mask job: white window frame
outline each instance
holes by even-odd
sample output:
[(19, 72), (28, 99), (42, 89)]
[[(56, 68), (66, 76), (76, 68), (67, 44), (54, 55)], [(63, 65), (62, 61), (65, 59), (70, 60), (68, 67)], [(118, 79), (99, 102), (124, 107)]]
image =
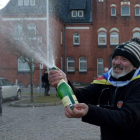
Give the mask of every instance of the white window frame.
[[(75, 61), (73, 57), (68, 57), (67, 60), (67, 71), (70, 72), (74, 72), (75, 70)], [(74, 65), (74, 69), (72, 70), (73, 69), (69, 69), (69, 63), (73, 63)], [(68, 60), (69, 58), (73, 58), (73, 60)]]
[[(84, 17), (84, 11), (82, 10), (78, 10), (78, 17), (82, 17)], [(80, 15), (80, 11), (82, 14), (81, 16)]]
[[(73, 36), (73, 44), (76, 45), (80, 45), (80, 34), (76, 33), (74, 33)], [(75, 41), (76, 38), (78, 38), (79, 42), (78, 43), (76, 42)]]
[[(107, 36), (106, 32), (101, 32), (99, 33), (98, 34), (98, 45), (106, 45), (107, 43)], [(105, 43), (100, 43), (99, 40), (100, 42), (100, 37), (104, 37), (105, 39)], [(101, 34), (104, 33), (104, 35)]]
[[(121, 16), (130, 16), (130, 7), (128, 6), (122, 6), (121, 9)], [(122, 13), (123, 11), (123, 7), (128, 7), (129, 9), (129, 13), (128, 14), (124, 14)]]
[(29, 39), (32, 40), (36, 40), (36, 25), (34, 23), (30, 23), (29, 25), (28, 23), (28, 33), (30, 33), (31, 30), (34, 30), (35, 34), (33, 38), (30, 36), (30, 34), (28, 34), (29, 36)]
[(104, 0), (97, 0), (100, 2), (104, 2)]
[(15, 28), (15, 39), (18, 40), (23, 40), (23, 28), (22, 24), (16, 24), (14, 30)]
[[(97, 61), (97, 74), (98, 78), (100, 75), (101, 77), (104, 71), (103, 60), (103, 58), (98, 58)], [(100, 74), (99, 69), (99, 65), (102, 65), (102, 74)], [(99, 62), (99, 60), (102, 60), (102, 62)]]
[[(112, 32), (110, 35), (110, 45), (118, 45), (119, 43), (119, 34), (116, 32)], [(117, 38), (117, 43), (111, 43), (111, 38), (113, 37)], [(114, 33), (115, 33), (115, 34), (114, 35)]]
[[(21, 59), (19, 57), (18, 59), (18, 71), (21, 72), (29, 72), (30, 70), (29, 66), (27, 62), (23, 63)], [(24, 68), (20, 68), (20, 65), (25, 65), (24, 66)], [(22, 64), (20, 64), (20, 63), (21, 63)]]
[(18, 0), (18, 6), (23, 6), (23, 1), (25, 0)]
[[(116, 8), (115, 7), (111, 7), (111, 16), (116, 16)], [(112, 13), (112, 9), (115, 9), (115, 14)]]
[[(136, 8), (135, 9), (135, 16), (140, 16), (140, 7), (138, 7)], [(136, 12), (137, 8), (139, 11), (139, 14), (136, 13)]]
[[(71, 13), (71, 17), (77, 17), (78, 13), (77, 12), (79, 11), (75, 10), (72, 10)], [(75, 12), (76, 15), (74, 15)]]
[(29, 6), (29, 0), (24, 0), (24, 4), (25, 6)]
[(35, 0), (30, 0), (30, 4), (31, 6), (35, 6)]
[[(80, 57), (79, 59), (79, 72), (87, 72), (87, 58), (85, 57)], [(86, 63), (86, 67), (83, 71), (81, 68), (81, 65), (82, 63)], [(86, 60), (80, 60), (81, 59), (85, 58), (84, 59)]]
[[(134, 37), (140, 38), (140, 32), (134, 32), (133, 34), (133, 38)], [(136, 34), (137, 34), (137, 35), (136, 36)]]

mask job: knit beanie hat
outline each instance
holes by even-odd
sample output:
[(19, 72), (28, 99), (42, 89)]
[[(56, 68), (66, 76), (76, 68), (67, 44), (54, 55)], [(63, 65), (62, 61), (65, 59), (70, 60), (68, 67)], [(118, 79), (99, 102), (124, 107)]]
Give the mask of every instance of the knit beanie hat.
[(128, 59), (133, 65), (134, 66), (137, 68), (140, 66), (140, 39), (138, 38), (132, 38), (130, 41), (126, 42), (123, 43), (116, 47), (113, 53), (112, 58), (112, 59), (117, 55), (122, 56)]

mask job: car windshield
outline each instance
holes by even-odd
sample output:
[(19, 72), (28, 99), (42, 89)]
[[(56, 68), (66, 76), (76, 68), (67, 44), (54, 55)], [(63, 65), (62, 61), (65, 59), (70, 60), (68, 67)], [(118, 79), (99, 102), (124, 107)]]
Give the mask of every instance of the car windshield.
[(11, 82), (6, 79), (0, 79), (0, 86), (4, 86), (13, 85)]

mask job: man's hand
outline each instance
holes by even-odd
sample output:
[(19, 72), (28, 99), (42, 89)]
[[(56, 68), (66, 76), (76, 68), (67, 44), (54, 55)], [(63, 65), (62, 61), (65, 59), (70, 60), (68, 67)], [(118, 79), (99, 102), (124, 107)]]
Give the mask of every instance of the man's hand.
[(65, 116), (69, 118), (81, 118), (87, 114), (89, 109), (89, 107), (84, 103), (80, 103), (78, 104), (74, 104), (74, 109), (73, 110), (69, 107), (71, 106), (67, 106), (65, 109)]
[(56, 69), (58, 70), (50, 70), (49, 74), (49, 78), (48, 78), (51, 85), (56, 88), (57, 86), (57, 85), (61, 79), (64, 79), (67, 84), (67, 81), (66, 74), (58, 68)]

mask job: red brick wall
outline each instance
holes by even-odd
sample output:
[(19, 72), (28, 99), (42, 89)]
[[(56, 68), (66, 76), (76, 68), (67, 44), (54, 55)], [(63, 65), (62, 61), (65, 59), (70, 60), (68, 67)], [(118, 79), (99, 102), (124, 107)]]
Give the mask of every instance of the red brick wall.
[[(56, 64), (60, 69), (61, 65), (61, 56), (63, 56), (63, 67), (65, 71), (67, 63), (65, 63), (65, 56), (66, 54), (66, 58), (70, 56), (75, 57), (75, 73), (70, 74), (66, 72), (69, 80), (79, 82), (92, 82), (95, 77), (97, 77), (97, 58), (103, 58), (104, 62), (104, 67), (109, 67), (109, 59), (115, 47), (110, 46), (110, 30), (114, 27), (119, 30), (119, 43), (127, 41), (133, 36), (132, 30), (136, 27), (140, 27), (140, 17), (135, 18), (135, 7), (134, 9), (135, 4), (140, 4), (140, 1), (136, 0), (130, 0), (130, 13), (130, 17), (128, 18), (121, 17), (121, 1), (115, 0), (106, 0), (102, 3), (99, 3), (98, 0), (92, 0), (92, 24), (66, 24), (66, 27), (89, 27), (89, 30), (83, 29), (71, 29), (73, 30), (66, 29), (66, 39), (64, 43), (64, 29), (65, 27), (64, 22), (50, 14), (50, 58), (54, 55)], [(7, 52), (5, 52), (3, 47), (5, 47), (4, 42), (2, 38), (3, 34), (4, 33), (0, 32), (0, 41), (1, 45), (0, 48), (0, 77), (5, 77), (9, 79), (13, 82), (15, 82), (15, 79), (27, 86), (30, 82), (30, 74), (19, 74), (17, 70), (17, 57), (13, 56)], [(24, 22), (24, 26), (27, 27), (27, 24), (32, 22), (36, 24), (38, 32), (38, 34), (42, 36), (42, 48), (45, 50), (47, 42), (46, 39), (46, 21), (30, 21), (28, 22)], [(98, 29), (102, 27), (107, 30), (107, 44), (105, 48), (98, 46)], [(79, 73), (79, 57), (84, 56), (87, 58), (87, 73), (83, 74)], [(36, 61), (34, 74), (33, 81), (35, 85), (39, 85), (39, 66), (37, 61)], [(73, 33), (80, 33), (80, 46), (74, 46), (73, 44)], [(110, 5), (115, 3), (116, 7), (116, 18), (111, 17), (111, 10)], [(63, 32), (63, 45), (61, 45), (61, 29)], [(10, 23), (11, 29), (16, 22), (12, 21)], [(2, 22), (2, 19), (0, 24), (6, 26), (7, 22)], [(66, 47), (66, 53), (65, 55), (64, 49)], [(44, 64), (44, 70), (46, 67)], [(43, 69), (42, 72), (43, 75)]]
[[(10, 80), (14, 83), (15, 83), (16, 78), (18, 81), (18, 83), (22, 83), (27, 87), (30, 83), (30, 74), (28, 73), (19, 73), (18, 70), (18, 58), (10, 53), (5, 46), (7, 45), (6, 42), (6, 38), (10, 37), (9, 36), (8, 32), (9, 33), (13, 34), (14, 32), (14, 26), (16, 23), (16, 21), (3, 21), (5, 22), (1, 22), (1, 27), (7, 28), (6, 29), (3, 33), (2, 30), (0, 36), (1, 36), (0, 40), (1, 44), (0, 49), (0, 77), (4, 77)], [(58, 18), (50, 16), (50, 25), (54, 25), (52, 26), (50, 26), (50, 38), (53, 37), (52, 43), (53, 41), (54, 46), (50, 44), (50, 55), (51, 57), (52, 53), (51, 51), (53, 46), (55, 48), (53, 53), (55, 54), (55, 59), (57, 56), (56, 62), (57, 66), (61, 67), (61, 57), (63, 53), (63, 46), (61, 46), (60, 40), (60, 36), (61, 30), (63, 30), (64, 29), (63, 24), (63, 22), (58, 19)], [(29, 23), (33, 23), (36, 25), (37, 31), (37, 35), (42, 36), (42, 52), (45, 52), (46, 50), (47, 43), (46, 38), (46, 22), (45, 20), (43, 21), (26, 21), (22, 22), (23, 24), (24, 31), (26, 31), (27, 27), (27, 26)], [(37, 57), (35, 60), (35, 70), (33, 76), (33, 82), (37, 87), (39, 84), (39, 62)], [(42, 75), (46, 67), (46, 65), (44, 65), (44, 69), (42, 71)], [(55, 31), (51, 33), (51, 29), (51, 28), (53, 28), (52, 30)], [(37, 41), (36, 39), (35, 45), (37, 45)], [(45, 60), (48, 57), (44, 57)], [(4, 25), (8, 25), (7, 27)], [(47, 56), (47, 53), (46, 54)]]
[[(139, 16), (136, 20), (135, 15), (135, 7), (134, 9), (135, 4), (140, 4), (140, 2), (136, 0), (130, 0), (130, 16), (128, 19), (123, 17), (121, 17), (121, 2), (123, 1), (110, 0), (106, 0), (102, 3), (99, 3), (98, 0), (92, 0), (92, 11), (93, 25), (83, 24), (84, 25), (79, 24), (67, 25), (67, 27), (72, 27), (70, 26), (78, 27), (82, 27), (87, 26), (85, 27), (90, 27), (90, 30), (79, 30), (81, 29), (75, 30), (66, 30), (66, 55), (67, 57), (71, 56), (75, 58), (75, 66), (76, 70), (74, 74), (71, 74), (67, 73), (68, 78), (72, 81), (83, 82), (92, 82), (95, 76), (96, 78), (97, 76), (97, 58), (103, 58), (104, 62), (104, 67), (109, 67), (109, 58), (113, 51), (115, 47), (111, 46), (110, 45), (110, 29), (114, 27), (118, 29), (119, 31), (119, 44), (129, 40), (131, 39), (133, 35), (132, 31), (135, 27), (139, 27), (140, 23), (140, 18)], [(100, 47), (99, 49), (98, 45), (98, 34), (97, 32), (100, 27), (101, 29), (101, 27), (105, 28), (107, 31), (107, 44), (105, 48)], [(79, 56), (83, 56), (87, 57), (87, 74), (79, 74)], [(79, 33), (80, 35), (80, 44), (78, 47), (74, 47), (73, 44), (73, 33)], [(112, 18), (111, 15), (111, 10), (110, 5), (113, 4), (117, 5), (116, 9), (116, 18)]]

